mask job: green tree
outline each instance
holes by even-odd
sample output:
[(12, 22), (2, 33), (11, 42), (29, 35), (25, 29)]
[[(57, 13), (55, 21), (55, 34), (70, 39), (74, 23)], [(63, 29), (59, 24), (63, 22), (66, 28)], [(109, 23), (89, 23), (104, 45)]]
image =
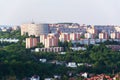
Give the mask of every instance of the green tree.
[(42, 48), (45, 46), (41, 43), (37, 43), (37, 47)]
[(86, 37), (83, 35), (82, 34), (80, 38), (84, 39)]

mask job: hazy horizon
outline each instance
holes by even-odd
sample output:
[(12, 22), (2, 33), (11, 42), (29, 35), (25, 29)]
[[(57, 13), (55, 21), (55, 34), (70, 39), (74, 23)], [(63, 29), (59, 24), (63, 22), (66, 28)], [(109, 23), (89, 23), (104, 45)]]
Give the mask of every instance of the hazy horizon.
[(29, 23), (33, 21), (37, 23), (53, 23), (66, 22), (70, 22), (82, 24), (100, 25), (120, 25), (120, 10), (119, 12), (120, 7), (119, 2), (120, 4), (120, 0), (8, 0), (2, 0), (0, 3), (0, 25), (18, 25), (24, 23)]

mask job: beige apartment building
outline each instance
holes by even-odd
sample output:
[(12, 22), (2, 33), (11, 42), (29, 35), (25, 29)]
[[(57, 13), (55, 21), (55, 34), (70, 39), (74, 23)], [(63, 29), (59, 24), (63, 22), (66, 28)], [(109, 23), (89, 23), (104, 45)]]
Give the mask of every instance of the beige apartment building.
[(36, 24), (32, 23), (30, 24), (22, 24), (21, 27), (21, 35), (28, 34), (28, 36), (32, 35), (39, 36), (41, 34), (48, 34), (50, 32), (49, 29), (49, 25), (47, 24)]

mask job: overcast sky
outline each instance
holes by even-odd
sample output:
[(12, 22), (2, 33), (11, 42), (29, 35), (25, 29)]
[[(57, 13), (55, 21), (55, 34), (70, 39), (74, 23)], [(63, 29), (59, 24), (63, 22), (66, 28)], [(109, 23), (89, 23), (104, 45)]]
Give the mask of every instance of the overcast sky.
[(17, 24), (28, 23), (32, 21), (39, 23), (48, 23), (65, 22), (74, 22), (82, 24), (101, 24), (99, 25), (107, 24), (105, 25), (109, 24), (120, 25), (120, 0), (0, 0), (0, 24)]

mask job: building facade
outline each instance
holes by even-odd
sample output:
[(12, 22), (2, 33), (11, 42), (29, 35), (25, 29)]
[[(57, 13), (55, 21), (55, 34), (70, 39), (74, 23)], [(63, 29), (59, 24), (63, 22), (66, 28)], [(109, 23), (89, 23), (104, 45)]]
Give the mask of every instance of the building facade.
[(29, 48), (36, 47), (38, 42), (40, 41), (36, 38), (26, 38), (26, 48)]
[(61, 42), (68, 41), (70, 41), (70, 34), (68, 33), (61, 33), (59, 39)]
[(70, 40), (80, 40), (81, 34), (82, 33), (70, 33)]
[(111, 39), (120, 39), (120, 33), (118, 32), (114, 32), (110, 34)]
[(48, 24), (36, 24), (32, 23), (34, 24), (30, 23), (32, 24), (25, 24), (21, 25), (21, 35), (28, 34), (28, 36), (32, 35), (39, 36), (41, 34), (47, 34), (51, 31), (49, 31), (49, 27)]
[(109, 36), (107, 32), (101, 32), (103, 33), (99, 33), (99, 39), (109, 39)]
[(58, 46), (58, 41), (59, 39), (57, 35), (55, 34), (49, 34), (47, 35), (40, 35), (40, 42), (44, 44), (43, 45), (46, 47), (44, 48), (54, 47)]

